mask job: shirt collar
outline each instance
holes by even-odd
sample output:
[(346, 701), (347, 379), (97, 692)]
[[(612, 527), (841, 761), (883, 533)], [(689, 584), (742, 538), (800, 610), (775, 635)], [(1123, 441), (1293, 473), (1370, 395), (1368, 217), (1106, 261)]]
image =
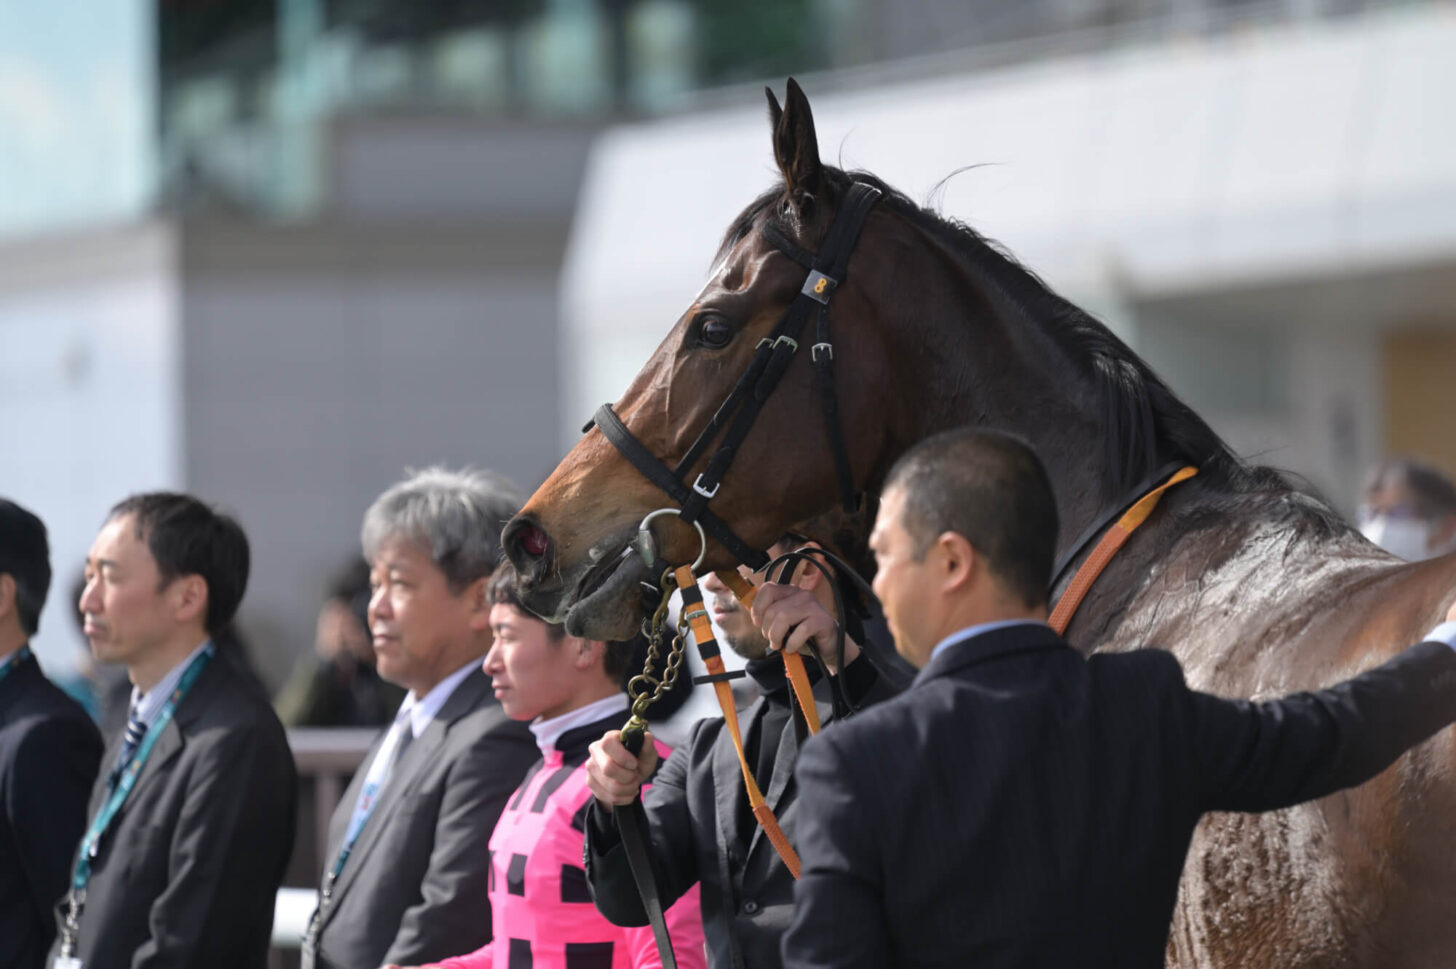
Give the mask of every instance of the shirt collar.
[(595, 701), (553, 718), (533, 721), (529, 726), (543, 755), (548, 755), (556, 750), (556, 743), (567, 731), (608, 717), (615, 713), (625, 712), (628, 708), (627, 696), (622, 693), (617, 693)]
[(1046, 622), (1040, 620), (1026, 619), (1010, 619), (983, 623), (964, 628), (942, 639), (932, 650), (926, 664), (927, 665), (946, 649), (956, 644), (998, 629), (1021, 625), (1047, 626)]
[(131, 707), (137, 711), (138, 717), (145, 726), (150, 728), (180, 681), (185, 670), (211, 643), (211, 639), (206, 639), (186, 657), (167, 672), (153, 688), (144, 694), (133, 685), (131, 697)]
[(408, 712), (412, 736), (418, 739), (436, 716), (457, 687), (471, 672), (480, 667), (481, 659), (476, 658), (438, 682), (423, 698), (417, 698), (413, 690), (407, 695), (400, 708), (400, 714)]
[(25, 650), (28, 644), (23, 643), (22, 645), (4, 657), (0, 659), (0, 672), (3, 672)]

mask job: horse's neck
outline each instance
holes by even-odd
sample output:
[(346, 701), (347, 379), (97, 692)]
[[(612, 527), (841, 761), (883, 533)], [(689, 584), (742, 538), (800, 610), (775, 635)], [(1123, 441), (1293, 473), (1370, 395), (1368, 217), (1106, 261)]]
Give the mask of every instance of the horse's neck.
[(1102, 413), (1088, 368), (1077, 366), (1050, 331), (1050, 324), (1034, 319), (1016, 305), (966, 256), (928, 237), (923, 248), (930, 262), (924, 271), (943, 276), (940, 286), (920, 286), (920, 306), (901, 307), (896, 315), (927, 322), (914, 345), (920, 352), (906, 356), (902, 371), (894, 376), (894, 387), (907, 388), (916, 399), (906, 412), (914, 417), (902, 430), (897, 452), (938, 431), (970, 424), (1016, 433), (1032, 445), (1048, 470), (1057, 500), (1064, 544), (1071, 541), (1107, 507), (1122, 497), (1111, 493), (1100, 458), (1106, 451), (1107, 429), (1099, 423)]

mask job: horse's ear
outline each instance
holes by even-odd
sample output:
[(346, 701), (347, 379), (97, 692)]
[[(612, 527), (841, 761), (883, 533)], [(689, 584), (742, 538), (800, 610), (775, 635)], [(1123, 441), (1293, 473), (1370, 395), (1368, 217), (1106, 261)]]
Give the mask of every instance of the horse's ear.
[(813, 117), (807, 97), (794, 79), (788, 78), (785, 107), (780, 111), (776, 101), (770, 92), (770, 111), (774, 121), (773, 140), (776, 161), (784, 177), (789, 198), (795, 205), (819, 193), (822, 181), (822, 172)]
[(783, 111), (777, 98), (772, 89), (766, 86), (765, 93), (768, 102), (771, 128), (775, 131), (783, 116)]

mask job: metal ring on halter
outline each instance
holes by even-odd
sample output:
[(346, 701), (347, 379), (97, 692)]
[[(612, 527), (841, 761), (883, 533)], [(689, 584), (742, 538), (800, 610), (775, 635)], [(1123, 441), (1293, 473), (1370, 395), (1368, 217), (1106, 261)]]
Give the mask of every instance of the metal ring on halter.
[[(649, 526), (654, 518), (664, 515), (679, 515), (681, 510), (674, 508), (663, 508), (650, 513), (642, 520), (634, 546), (646, 566), (651, 569), (658, 558), (654, 539)], [(706, 558), (706, 533), (701, 523), (695, 521), (691, 523), (696, 529), (700, 539), (700, 553), (691, 567), (695, 574)]]

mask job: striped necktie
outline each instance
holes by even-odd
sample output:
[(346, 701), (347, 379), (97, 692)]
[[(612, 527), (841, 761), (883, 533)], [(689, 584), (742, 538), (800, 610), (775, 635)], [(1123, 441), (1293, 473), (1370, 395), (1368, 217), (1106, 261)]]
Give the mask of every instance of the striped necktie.
[(109, 787), (114, 788), (122, 772), (136, 751), (147, 731), (147, 726), (140, 718), (139, 705), (134, 702), (130, 705), (129, 714), (119, 755), (109, 777)]

